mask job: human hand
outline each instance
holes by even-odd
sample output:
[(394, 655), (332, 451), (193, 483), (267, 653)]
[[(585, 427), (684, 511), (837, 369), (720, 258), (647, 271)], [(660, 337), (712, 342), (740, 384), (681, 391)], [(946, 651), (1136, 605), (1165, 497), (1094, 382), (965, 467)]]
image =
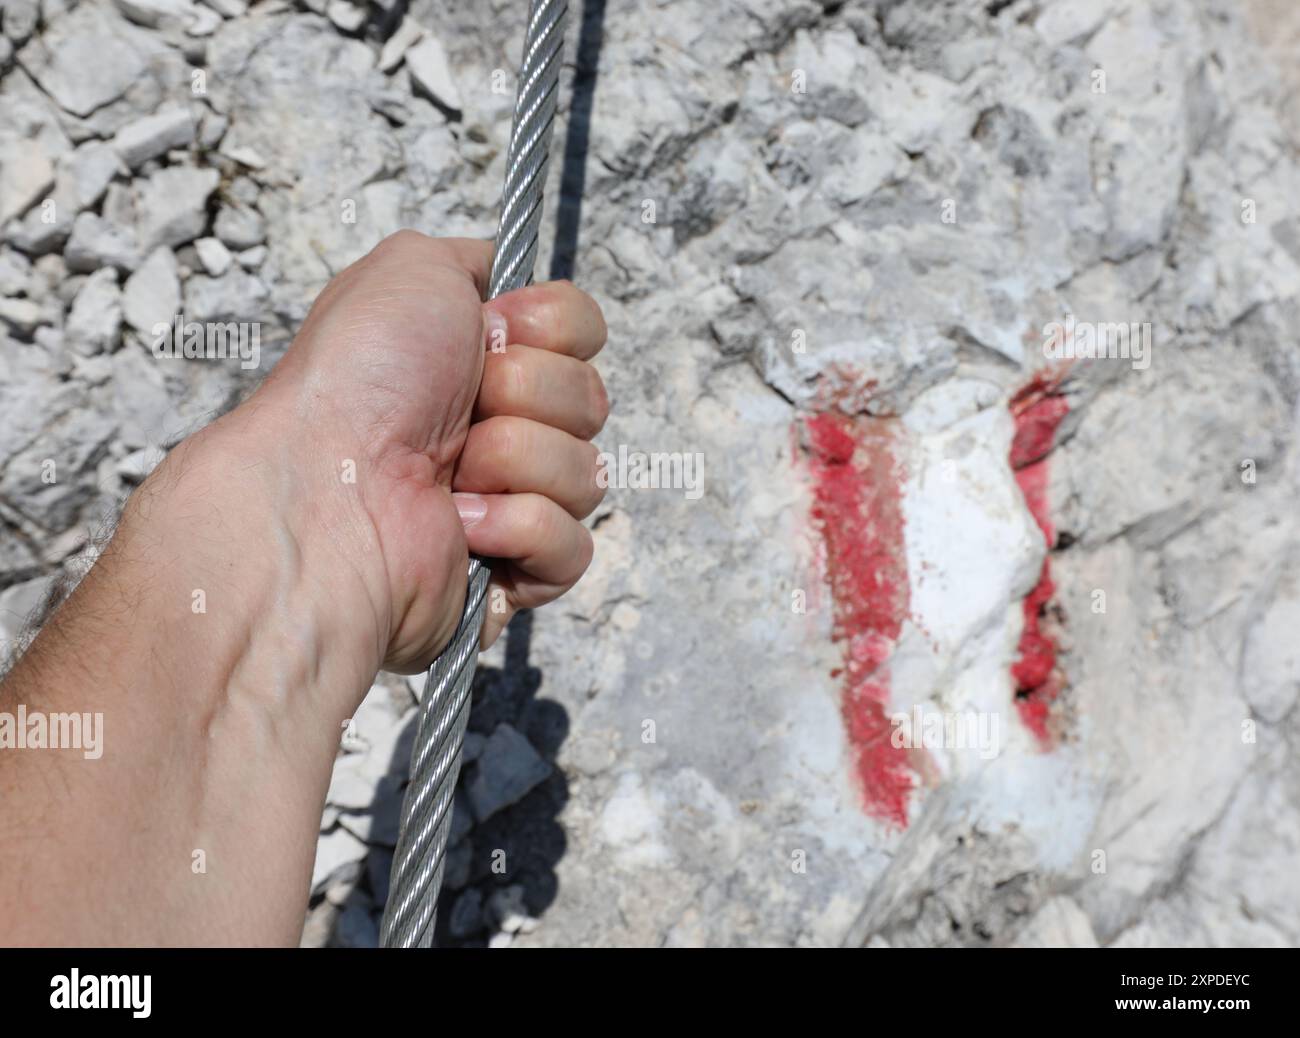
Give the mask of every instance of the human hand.
[(590, 563), (593, 541), (580, 522), (604, 496), (597, 484), (597, 450), (587, 441), (601, 429), (609, 407), (604, 385), (589, 361), (605, 342), (606, 327), (595, 301), (568, 282), (538, 283), (481, 304), (492, 256), (492, 244), (464, 239), (439, 240), (400, 231), (336, 277), (322, 292), (286, 356), (249, 404), (263, 421), (302, 446), (308, 491), (321, 505), (313, 514), (352, 534), (346, 541), (367, 593), (385, 668), (405, 673), (423, 669), (450, 638), (462, 610), (469, 550), (495, 560), (481, 645), (491, 645), (515, 610), (549, 603), (574, 584)]

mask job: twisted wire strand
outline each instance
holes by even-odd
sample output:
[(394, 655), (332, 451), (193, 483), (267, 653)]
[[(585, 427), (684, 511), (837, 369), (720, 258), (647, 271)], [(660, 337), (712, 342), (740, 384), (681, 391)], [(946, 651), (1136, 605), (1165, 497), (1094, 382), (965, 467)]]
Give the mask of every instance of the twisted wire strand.
[[(450, 829), (452, 800), (459, 771), (490, 570), (478, 557), (469, 559), (468, 588), (462, 617), (450, 644), (430, 667), (420, 708), (408, 786), (401, 813), (399, 835), (380, 935), (382, 947), (430, 947), (432, 939)], [(567, 0), (531, 0), (509, 147), (496, 244), (489, 280), (488, 299), (531, 283), (537, 253), (544, 187), (558, 99), (559, 77), (568, 11)]]

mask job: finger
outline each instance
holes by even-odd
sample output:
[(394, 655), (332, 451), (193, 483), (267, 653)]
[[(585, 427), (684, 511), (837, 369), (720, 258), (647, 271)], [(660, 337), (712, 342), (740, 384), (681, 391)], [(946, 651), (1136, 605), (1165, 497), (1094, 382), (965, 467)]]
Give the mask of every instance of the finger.
[(497, 312), (506, 320), (510, 342), (547, 350), (587, 360), (596, 355), (607, 340), (607, 328), (599, 306), (592, 297), (567, 281), (554, 281), (531, 285), (502, 295), (485, 305), (487, 310)]
[(578, 519), (590, 514), (604, 497), (604, 490), (597, 483), (597, 451), (594, 446), (564, 431), (524, 418), (501, 416), (487, 419), (471, 426), (453, 480), (452, 490), (485, 494), (514, 493), (542, 494), (561, 506)]
[[(553, 600), (578, 581), (590, 563), (594, 548), (588, 529), (548, 497), (532, 493), (487, 495), (456, 493), (452, 496), (461, 515), (469, 550), (481, 556), (509, 560), (529, 581), (511, 581), (507, 591), (516, 606), (529, 607)], [(526, 601), (515, 600), (515, 592), (524, 593)]]
[(511, 416), (525, 418), (559, 429), (582, 439), (591, 439), (601, 431), (609, 411), (608, 397), (603, 382), (593, 366), (575, 358), (522, 345), (512, 345), (503, 352), (488, 351), (474, 416), (476, 421), (499, 416)]

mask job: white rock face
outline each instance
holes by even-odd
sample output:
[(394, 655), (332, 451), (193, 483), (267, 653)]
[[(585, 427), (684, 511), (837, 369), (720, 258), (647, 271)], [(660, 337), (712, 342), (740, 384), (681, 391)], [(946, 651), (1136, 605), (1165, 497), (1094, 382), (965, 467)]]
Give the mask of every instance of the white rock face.
[[(614, 488), (593, 519), (593, 569), (564, 601), (521, 620), (481, 661), (447, 858), (439, 940), (472, 945), (950, 945), (1044, 947), (1300, 944), (1300, 652), (1296, 324), (1300, 314), (1300, 64), (1287, 43), (1300, 20), (1286, 5), (1043, 1), (1035, 5), (755, 0), (720, 28), (717, 4), (682, 0), (667, 19), (633, 4), (608, 5), (595, 85), (572, 25), (537, 277), (572, 276), (604, 305), (611, 343), (597, 361), (615, 404), (601, 448), (700, 455), (698, 490)], [(127, 0), (41, 5), (5, 5), (0, 63), (0, 506), (0, 563), (0, 639), (10, 640), (47, 571), (188, 432), (234, 404), (272, 367), (327, 280), (399, 227), (484, 238), (494, 234), (525, 8), (486, 21), (478, 4), (366, 3)], [(380, 678), (342, 736), (321, 830), (305, 943), (373, 944), (387, 885), (422, 679)], [(151, 328), (179, 312), (191, 320), (259, 324), (260, 367), (154, 357)], [(1146, 357), (1049, 359), (1049, 328), (1069, 318), (1080, 327), (1150, 326)], [(1056, 698), (1037, 701), (1012, 673), (1027, 647), (1024, 596), (1041, 587), (1046, 560), (1052, 588), (1037, 621), (1055, 648)], [(1016, 394), (1051, 369), (1059, 424), (1041, 435), (1045, 466), (1016, 475), (1009, 457), (1035, 435)], [(820, 414), (875, 432), (829, 472), (809, 430)], [(926, 719), (972, 719), (984, 745), (924, 741)], [(861, 729), (873, 719), (915, 742), (881, 764)], [(880, 571), (901, 574), (896, 634), (880, 631)], [(872, 798), (901, 776), (900, 826)], [(581, 160), (582, 207), (559, 188)], [(44, 457), (61, 458), (57, 485), (39, 482)], [(591, 114), (571, 142), (568, 110)]]

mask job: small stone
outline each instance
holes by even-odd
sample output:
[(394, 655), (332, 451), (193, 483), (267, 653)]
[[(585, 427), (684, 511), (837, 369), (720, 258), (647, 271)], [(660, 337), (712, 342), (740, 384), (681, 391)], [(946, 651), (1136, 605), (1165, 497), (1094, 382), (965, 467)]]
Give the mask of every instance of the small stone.
[(374, 795), (374, 786), (360, 774), (352, 758), (344, 757), (336, 760), (327, 794), (327, 802), (343, 810), (364, 811), (369, 807)]
[[(86, 548), (89, 542), (89, 531), (83, 526), (73, 526), (63, 532), (46, 546), (42, 553), (42, 559), (47, 566), (58, 566)], [(90, 563), (97, 557), (98, 549), (92, 546), (91, 550)]]
[[(35, 344), (52, 356), (60, 360), (64, 360), (64, 337), (62, 331), (47, 325), (38, 326), (32, 338)], [(74, 371), (77, 366), (87, 363), (91, 358), (75, 358), (71, 361)], [(94, 359), (108, 359), (102, 357), (98, 357)], [(61, 368), (65, 373), (68, 368)]]
[(470, 888), (462, 893), (454, 903), (448, 919), (448, 929), (452, 936), (461, 939), (471, 937), (484, 928), (482, 893), (476, 888)]
[(222, 17), (214, 11), (206, 7), (196, 8), (193, 16), (186, 29), (187, 35), (200, 38), (209, 36), (216, 32), (223, 22)]
[(233, 261), (231, 253), (219, 239), (210, 237), (200, 239), (195, 242), (195, 247), (199, 260), (208, 274), (214, 277), (220, 277), (229, 269)]
[(413, 85), (443, 109), (456, 113), (462, 111), (462, 101), (451, 72), (449, 61), (445, 50), (439, 39), (432, 35), (426, 35), (424, 39), (405, 52), (405, 60)]
[(63, 258), (58, 255), (46, 255), (32, 261), (33, 282), (28, 294), (35, 298), (43, 298), (67, 280), (69, 272)]
[(476, 763), (475, 773), (466, 790), (476, 819), (482, 822), (500, 810), (517, 802), (551, 774), (551, 766), (539, 756), (527, 739), (508, 723), (502, 723), (493, 731)]
[(369, 99), (372, 109), (393, 123), (400, 126), (409, 122), (411, 117), (411, 110), (408, 104), (408, 95), (395, 89), (372, 94)]
[(219, 211), (215, 220), (214, 229), (217, 237), (234, 251), (241, 251), (254, 247), (265, 241), (266, 233), (265, 222), (260, 213), (248, 208), (224, 206)]
[(0, 298), (0, 320), (14, 332), (23, 338), (30, 338), (37, 327), (44, 320), (41, 306), (29, 299)]
[(94, 207), (103, 196), (114, 177), (126, 170), (116, 150), (109, 144), (99, 141), (88, 141), (64, 160), (60, 180), (65, 176), (69, 183), (72, 200), (78, 212)]
[(30, 210), (21, 221), (8, 224), (4, 229), (7, 242), (29, 256), (38, 257), (46, 255), (64, 245), (70, 235), (71, 227), (67, 220), (57, 220), (52, 223), (45, 221), (40, 207)]
[[(149, 35), (127, 24), (106, 4), (84, 3), (57, 19), (21, 53), (20, 61), (38, 83), (59, 105), (72, 114), (84, 117), (118, 99), (133, 85), (146, 76), (150, 52), (134, 45), (135, 39)], [(9, 22), (9, 6), (6, 2), (5, 21)]]
[(23, 140), (7, 132), (1, 132), (0, 138), (0, 225), (21, 215), (46, 195), (54, 185), (55, 168), (41, 140)]
[(502, 932), (512, 934), (533, 932), (539, 924), (538, 920), (530, 916), (524, 902), (524, 889), (518, 885), (512, 885), (494, 892), (489, 901), (490, 914)]
[(473, 814), (463, 789), (457, 789), (453, 797), (451, 826), (449, 831), (448, 842), (454, 844), (466, 837), (473, 828)]
[(266, 167), (267, 163), (264, 157), (254, 148), (247, 146), (223, 146), (220, 150), (220, 154), (233, 161), (252, 169), (258, 170)]
[(195, 10), (191, 0), (114, 0), (115, 5), (129, 20), (147, 28), (183, 26), (192, 18)]
[(461, 889), (469, 882), (472, 864), (472, 846), (469, 840), (464, 840), (454, 845), (447, 851), (444, 875), (444, 883), (447, 888), (452, 890)]
[(5, 0), (3, 12), (3, 31), (5, 36), (15, 44), (20, 45), (28, 39), (35, 30), (39, 21), (39, 5), (37, 0)]
[(140, 263), (140, 251), (134, 234), (130, 229), (116, 226), (95, 213), (83, 212), (76, 219), (63, 254), (69, 270), (75, 272), (93, 271), (103, 266), (112, 266), (123, 271), (133, 270)]
[(345, 829), (340, 827), (320, 837), (318, 841), (315, 861), (313, 866), (312, 889), (316, 890), (345, 870), (363, 861), (367, 852), (366, 845)]
[(27, 292), (32, 270), (32, 262), (20, 253), (8, 250), (0, 251), (0, 296), (17, 296)]
[(335, 878), (327, 888), (325, 893), (326, 899), (336, 906), (341, 907), (347, 904), (354, 889), (354, 877), (350, 875), (354, 870), (348, 869), (344, 875)]
[(169, 106), (154, 114), (127, 124), (113, 137), (113, 145), (129, 168), (136, 169), (147, 160), (163, 155), (172, 149), (189, 147), (194, 142), (195, 130), (193, 119), (188, 109), (180, 106)]
[(52, 291), (45, 293), (41, 298), (43, 303), (47, 303), (52, 299), (56, 300), (65, 309), (71, 306), (73, 301), (87, 278), (84, 274), (76, 274), (67, 276), (52, 287)]
[(408, 16), (404, 18), (399, 27), (384, 44), (379, 59), (379, 69), (386, 73), (394, 71), (401, 63), (407, 51), (422, 38), (425, 32), (424, 28), (413, 18)]
[(264, 245), (258, 245), (240, 252), (236, 257), (240, 266), (247, 270), (254, 270), (260, 267), (267, 255), (269, 249)]
[(361, 901), (354, 899), (346, 905), (336, 922), (334, 934), (334, 943), (338, 946), (348, 948), (374, 948), (378, 946), (379, 938), (379, 929), (369, 908)]
[(327, 16), (334, 25), (344, 32), (351, 34), (358, 32), (365, 23), (367, 15), (365, 8), (360, 6), (356, 6), (346, 0), (329, 0), (327, 7)]
[(391, 850), (384, 848), (372, 848), (366, 860), (366, 870), (372, 895), (377, 904), (385, 904), (388, 898), (392, 866), (394, 855)]
[(170, 323), (177, 314), (180, 306), (181, 291), (176, 259), (170, 248), (160, 247), (152, 252), (125, 283), (123, 299), (123, 314), (128, 325), (146, 337), (151, 336), (153, 327), (160, 323)]
[(106, 191), (101, 209), (101, 214), (105, 220), (118, 227), (131, 228), (135, 227), (137, 210), (135, 193), (129, 185), (111, 183)]
[(217, 170), (188, 167), (171, 167), (157, 170), (140, 189), (137, 206), (140, 215), (140, 241), (146, 250), (160, 245), (175, 247), (201, 236), (207, 225), (207, 200), (216, 188), (220, 178)]
[(164, 373), (166, 366), (144, 349), (121, 349), (110, 356), (114, 366), (111, 406), (113, 415), (118, 425), (121, 444), (130, 451), (152, 444), (175, 442), (185, 431), (183, 422), (165, 384)]
[(40, 610), (53, 583), (53, 577), (43, 576), (6, 588), (0, 595), (0, 643), (17, 637)]
[(488, 739), (480, 733), (471, 731), (466, 733), (463, 744), (462, 753), (462, 765), (468, 764), (478, 759)]
[[(107, 382), (111, 377), (113, 370), (111, 359), (102, 353), (89, 357), (75, 356), (73, 362), (73, 377), (90, 385), (101, 385)], [(62, 336), (58, 348), (62, 348)]]
[[(395, 847), (400, 830), (401, 794), (392, 776), (387, 776), (380, 782), (371, 811), (372, 822), (368, 837), (370, 844)], [(385, 787), (390, 781), (394, 785), (390, 793)]]
[(318, 904), (309, 909), (300, 942), (300, 948), (320, 948), (326, 946), (334, 929), (337, 917), (341, 914), (338, 908), (323, 898)]
[(216, 113), (206, 112), (201, 120), (198, 138), (199, 147), (204, 150), (212, 150), (217, 149), (229, 126), (229, 121), (227, 117)]
[(88, 277), (73, 301), (65, 329), (65, 341), (72, 351), (85, 357), (103, 352), (112, 352), (117, 346), (120, 339), (122, 319), (122, 292), (118, 284), (116, 271), (109, 266), (95, 272)]
[(260, 196), (260, 189), (256, 181), (249, 176), (239, 175), (230, 181), (226, 193), (236, 204), (256, 209)]
[(239, 18), (247, 12), (248, 6), (248, 0), (201, 0), (207, 5), (225, 18)]

